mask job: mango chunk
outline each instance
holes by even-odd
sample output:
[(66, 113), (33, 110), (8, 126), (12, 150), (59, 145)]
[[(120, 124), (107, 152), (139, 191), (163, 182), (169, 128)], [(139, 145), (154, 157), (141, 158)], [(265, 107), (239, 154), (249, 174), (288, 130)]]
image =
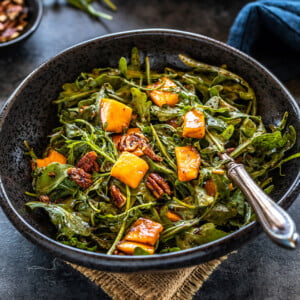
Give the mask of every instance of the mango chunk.
[(199, 169), (201, 161), (201, 159), (200, 155), (195, 147), (191, 146), (185, 146), (181, 147), (175, 147), (175, 152), (177, 164), (178, 172), (178, 179), (181, 181), (189, 181), (194, 179), (198, 177)]
[(169, 210), (166, 215), (167, 218), (173, 222), (176, 222), (182, 219), (179, 215)]
[(65, 156), (58, 152), (52, 149), (50, 149), (49, 152), (48, 157), (47, 157), (43, 159), (36, 159), (35, 161), (37, 165), (38, 168), (44, 167), (54, 162), (57, 162), (62, 164), (66, 164), (67, 160)]
[(135, 248), (139, 247), (148, 252), (150, 253), (148, 254), (153, 254), (154, 252), (154, 247), (152, 246), (147, 245), (134, 242), (126, 241), (122, 241), (118, 243), (116, 247), (118, 250), (129, 255), (133, 255), (134, 253)]
[(118, 145), (122, 137), (122, 134), (115, 134), (112, 136), (112, 140), (115, 146), (118, 148)]
[[(152, 101), (157, 105), (161, 107), (162, 105), (166, 104), (170, 106), (174, 106), (178, 103), (179, 99), (179, 98), (178, 94), (170, 91), (164, 91), (160, 89), (175, 89), (178, 87), (177, 86), (173, 81), (168, 78), (162, 76), (161, 80), (153, 84), (147, 86), (147, 88), (156, 88), (160, 87), (159, 89), (149, 92), (149, 95)], [(162, 84), (163, 81), (163, 86)]]
[(101, 102), (100, 109), (100, 115), (102, 124), (105, 131), (113, 132), (118, 133), (122, 132), (124, 129), (128, 127), (131, 119), (132, 113), (132, 109), (129, 107), (115, 100), (106, 98), (103, 98)]
[(129, 241), (146, 244), (152, 246), (154, 246), (159, 238), (160, 233), (163, 229), (163, 227), (160, 223), (144, 218), (139, 218), (132, 226), (129, 231), (126, 235), (124, 239), (124, 240)]
[(148, 164), (144, 160), (133, 154), (125, 151), (124, 150), (114, 165), (111, 170), (111, 176), (112, 176), (126, 184), (132, 188), (137, 188), (149, 168)]
[(183, 132), (182, 136), (185, 137), (196, 138), (200, 139), (204, 137), (205, 135), (205, 118), (203, 113), (195, 109), (193, 109), (185, 114), (184, 117)]
[(141, 132), (140, 128), (129, 128), (126, 133), (130, 135), (130, 134), (139, 133)]

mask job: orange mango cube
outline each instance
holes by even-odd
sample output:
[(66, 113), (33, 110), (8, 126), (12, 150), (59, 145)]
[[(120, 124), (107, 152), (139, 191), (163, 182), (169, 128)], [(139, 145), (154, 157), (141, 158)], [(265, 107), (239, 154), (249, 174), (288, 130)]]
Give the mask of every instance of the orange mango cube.
[(159, 238), (160, 233), (163, 229), (163, 227), (160, 223), (144, 218), (139, 218), (132, 226), (129, 231), (126, 235), (124, 239), (124, 240), (129, 241), (146, 244), (152, 246), (154, 246)]
[(48, 157), (47, 157), (43, 159), (36, 159), (35, 161), (37, 165), (38, 168), (44, 167), (54, 162), (57, 162), (62, 164), (66, 164), (67, 160), (65, 156), (58, 152), (52, 149), (50, 149), (49, 152)]
[(137, 188), (149, 168), (148, 164), (144, 160), (133, 154), (125, 151), (124, 150), (114, 165), (111, 170), (111, 176), (112, 176), (126, 184), (132, 188)]
[(154, 247), (152, 246), (147, 245), (134, 242), (126, 241), (120, 241), (116, 246), (116, 248), (120, 251), (129, 255), (133, 255), (134, 253), (135, 248), (139, 247), (148, 252), (150, 253), (148, 254), (153, 254), (154, 252)]
[(193, 109), (185, 114), (184, 117), (183, 132), (182, 136), (185, 137), (196, 138), (200, 139), (204, 137), (205, 135), (205, 118), (203, 113), (195, 109)]
[[(170, 91), (164, 91), (159, 89), (163, 89), (175, 89), (178, 87), (177, 86), (173, 81), (168, 78), (162, 76), (161, 80), (153, 84), (147, 86), (147, 88), (156, 88), (161, 87), (148, 93), (152, 101), (157, 105), (161, 107), (162, 105), (166, 104), (170, 106), (174, 106), (178, 103), (179, 99), (179, 98), (178, 94)], [(161, 85), (163, 81), (163, 85), (161, 86)]]
[(129, 128), (126, 133), (130, 135), (136, 133), (140, 133), (141, 132), (140, 128)]
[(104, 98), (103, 98), (101, 102), (100, 109), (100, 115), (102, 124), (105, 131), (113, 132), (118, 133), (122, 132), (124, 129), (128, 127), (132, 116), (132, 109), (124, 104), (112, 99)]
[(167, 218), (173, 222), (176, 222), (182, 220), (182, 218), (177, 214), (169, 210), (166, 215)]
[(201, 159), (200, 155), (195, 147), (191, 146), (185, 146), (181, 147), (175, 147), (175, 152), (177, 164), (178, 172), (178, 179), (181, 181), (189, 181), (194, 179), (198, 177), (199, 169), (201, 161)]
[(118, 145), (122, 137), (122, 135), (120, 134), (115, 134), (111, 137), (113, 142), (116, 147), (118, 147)]

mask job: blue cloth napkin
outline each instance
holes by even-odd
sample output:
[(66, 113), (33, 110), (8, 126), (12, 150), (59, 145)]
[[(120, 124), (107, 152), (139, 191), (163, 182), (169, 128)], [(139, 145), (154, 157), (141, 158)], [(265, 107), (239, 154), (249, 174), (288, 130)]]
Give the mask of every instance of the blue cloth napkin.
[(300, 0), (290, 0), (286, 1), (280, 0), (264, 0), (247, 4), (239, 13), (230, 31), (228, 44), (254, 57), (272, 71), (279, 78), (284, 81), (294, 78), (300, 75)]

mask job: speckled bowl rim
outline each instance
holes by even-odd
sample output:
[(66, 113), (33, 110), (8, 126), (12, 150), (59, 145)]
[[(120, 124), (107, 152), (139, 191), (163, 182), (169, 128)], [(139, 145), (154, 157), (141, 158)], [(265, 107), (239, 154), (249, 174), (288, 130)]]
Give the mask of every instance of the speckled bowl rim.
[[(16, 44), (27, 38), (36, 31), (39, 26), (40, 25), (43, 14), (43, 4), (42, 0), (35, 0), (33, 1), (36, 1), (37, 7), (37, 14), (35, 19), (31, 27), (28, 31), (24, 31), (26, 32), (20, 34), (20, 36), (7, 42), (0, 43), (0, 49), (3, 48), (5, 48)], [(28, 1), (32, 1), (32, 0), (28, 0)]]
[[(151, 270), (167, 270), (180, 268), (198, 264), (226, 254), (239, 247), (236, 242), (240, 240), (242, 244), (256, 236), (261, 230), (259, 224), (255, 221), (232, 233), (218, 240), (199, 246), (189, 249), (171, 253), (147, 256), (139, 256), (133, 257), (109, 255), (98, 253), (90, 252), (65, 245), (58, 242), (41, 233), (28, 223), (14, 208), (6, 193), (0, 177), (0, 191), (2, 198), (1, 205), (4, 211), (13, 224), (21, 233), (35, 244), (40, 246), (52, 254), (66, 260), (89, 267), (114, 272), (127, 272)], [(296, 113), (299, 121), (300, 119), (300, 110), (295, 100), (277, 78), (258, 62), (252, 58), (238, 50), (224, 43), (202, 35), (183, 31), (168, 29), (141, 29), (109, 34), (80, 43), (65, 50), (41, 65), (26, 77), (6, 102), (0, 113), (0, 133), (6, 116), (9, 112), (16, 98), (22, 91), (35, 74), (41, 71), (54, 61), (58, 59), (69, 51), (74, 50), (95, 41), (103, 40), (103, 41), (116, 38), (141, 35), (168, 35), (174, 37), (183, 37), (189, 39), (194, 39), (220, 47), (225, 49), (254, 65), (263, 73), (282, 89)], [(300, 173), (298, 175), (293, 182), (287, 191), (280, 199), (278, 203), (285, 208), (289, 207), (299, 193)]]

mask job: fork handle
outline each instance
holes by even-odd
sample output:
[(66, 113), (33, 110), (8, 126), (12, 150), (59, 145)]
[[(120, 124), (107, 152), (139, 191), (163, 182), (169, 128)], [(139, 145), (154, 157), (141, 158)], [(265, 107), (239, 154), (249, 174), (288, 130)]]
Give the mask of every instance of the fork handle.
[(254, 181), (250, 176), (243, 165), (235, 163), (233, 159), (226, 154), (220, 154), (221, 158), (230, 161), (226, 164), (228, 177), (239, 187), (254, 210), (263, 229), (266, 233), (274, 242), (283, 247), (290, 249), (295, 249), (299, 241), (299, 234), (297, 233), (295, 224), (287, 212), (285, 211), (270, 198)]

